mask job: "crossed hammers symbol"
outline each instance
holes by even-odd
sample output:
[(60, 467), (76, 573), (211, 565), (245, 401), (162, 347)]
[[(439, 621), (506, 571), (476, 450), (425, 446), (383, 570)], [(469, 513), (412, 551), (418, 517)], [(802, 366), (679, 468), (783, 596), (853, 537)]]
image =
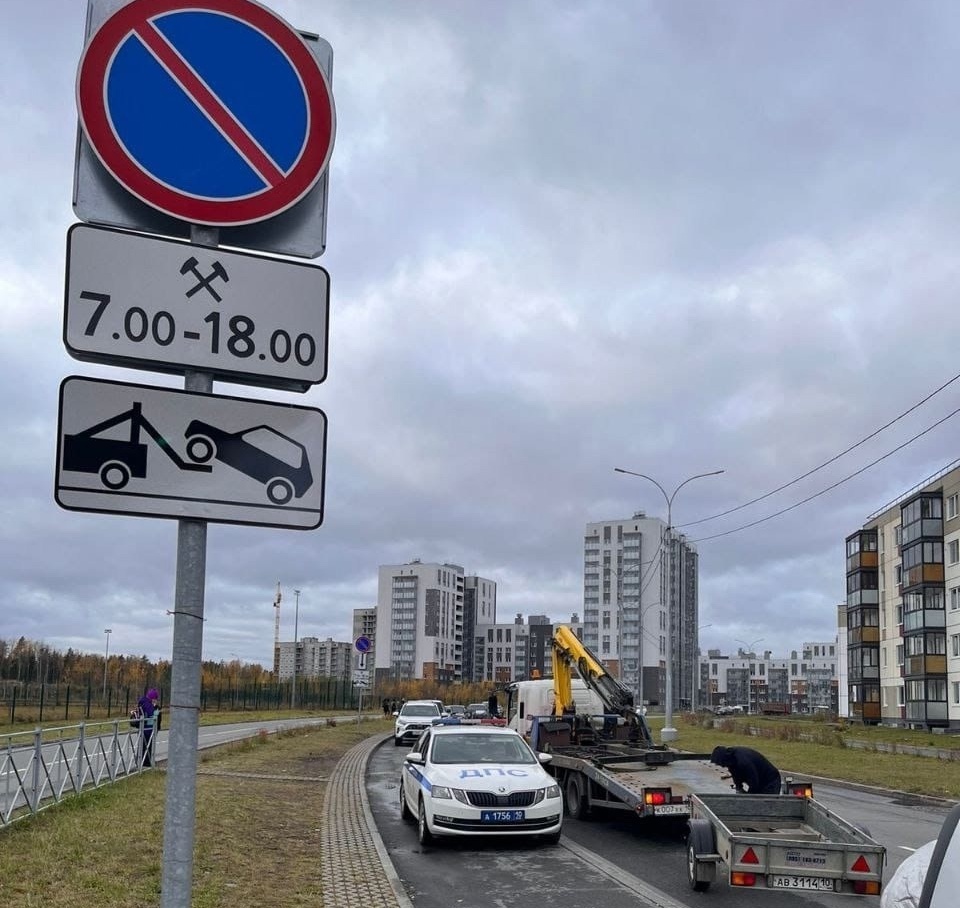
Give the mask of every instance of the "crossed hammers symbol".
[(225, 282), (229, 282), (229, 277), (225, 269), (219, 261), (213, 261), (211, 273), (205, 277), (201, 274), (198, 267), (199, 263), (197, 259), (191, 256), (180, 266), (180, 273), (184, 275), (191, 271), (197, 279), (198, 283), (185, 293), (186, 297), (190, 298), (200, 290), (206, 289), (218, 303), (223, 299), (212, 286), (212, 282), (218, 278)]

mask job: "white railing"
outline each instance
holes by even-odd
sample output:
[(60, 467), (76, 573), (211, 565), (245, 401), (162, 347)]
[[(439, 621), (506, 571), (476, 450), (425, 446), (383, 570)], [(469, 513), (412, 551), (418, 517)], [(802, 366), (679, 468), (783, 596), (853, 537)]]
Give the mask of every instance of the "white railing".
[(98, 787), (143, 770), (141, 751), (141, 730), (130, 727), (128, 719), (50, 728), (37, 728), (32, 731), (0, 735), (0, 828), (55, 804), (85, 788)]

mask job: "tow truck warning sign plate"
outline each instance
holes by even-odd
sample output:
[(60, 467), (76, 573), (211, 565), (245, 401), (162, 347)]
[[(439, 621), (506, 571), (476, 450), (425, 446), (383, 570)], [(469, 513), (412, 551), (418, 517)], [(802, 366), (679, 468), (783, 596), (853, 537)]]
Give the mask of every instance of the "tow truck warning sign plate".
[(55, 499), (64, 509), (302, 529), (314, 529), (322, 523), (326, 434), (326, 415), (319, 409), (73, 376), (63, 379), (60, 390)]

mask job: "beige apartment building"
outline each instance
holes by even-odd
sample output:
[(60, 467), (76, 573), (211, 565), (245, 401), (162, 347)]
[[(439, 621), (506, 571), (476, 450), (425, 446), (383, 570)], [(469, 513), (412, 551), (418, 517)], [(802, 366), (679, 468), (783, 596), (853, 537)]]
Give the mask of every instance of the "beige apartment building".
[(869, 517), (861, 529), (846, 538), (848, 711), (851, 718), (870, 723), (933, 729), (960, 728), (960, 460), (897, 498)]

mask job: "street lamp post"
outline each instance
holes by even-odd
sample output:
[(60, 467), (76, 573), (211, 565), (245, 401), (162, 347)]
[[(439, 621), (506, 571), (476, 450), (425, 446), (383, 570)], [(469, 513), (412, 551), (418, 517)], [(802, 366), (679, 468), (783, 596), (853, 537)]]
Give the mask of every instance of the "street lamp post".
[(723, 474), (724, 470), (711, 471), (691, 476), (680, 483), (669, 495), (659, 482), (648, 475), (616, 467), (614, 471), (643, 478), (653, 483), (661, 492), (667, 505), (667, 524), (664, 538), (667, 544), (667, 567), (666, 572), (668, 592), (667, 597), (667, 650), (665, 686), (665, 723), (661, 733), (662, 742), (669, 742), (677, 739), (677, 730), (673, 726), (673, 585), (671, 576), (672, 566), (672, 501), (682, 487), (695, 479)]
[(291, 710), (296, 707), (297, 664), (298, 658), (298, 620), (300, 589), (294, 589), (295, 599), (295, 626), (292, 681), (291, 696)]
[(104, 665), (103, 688), (103, 699), (106, 703), (107, 682), (108, 674), (109, 644), (110, 636), (112, 632), (112, 628), (107, 628), (103, 630), (106, 636), (105, 660)]
[(699, 657), (700, 653), (699, 642), (699, 631), (703, 628), (712, 627), (712, 623), (698, 625), (696, 629), (696, 637), (693, 648), (693, 674), (692, 678), (693, 682), (691, 690), (691, 713), (696, 713), (696, 703), (700, 680), (700, 666)]
[(643, 676), (644, 672), (643, 653), (643, 642), (644, 638), (643, 617), (650, 608), (656, 606), (662, 606), (662, 602), (657, 602), (651, 603), (640, 610), (639, 625), (639, 664), (638, 705), (642, 710), (644, 706), (644, 693)]

